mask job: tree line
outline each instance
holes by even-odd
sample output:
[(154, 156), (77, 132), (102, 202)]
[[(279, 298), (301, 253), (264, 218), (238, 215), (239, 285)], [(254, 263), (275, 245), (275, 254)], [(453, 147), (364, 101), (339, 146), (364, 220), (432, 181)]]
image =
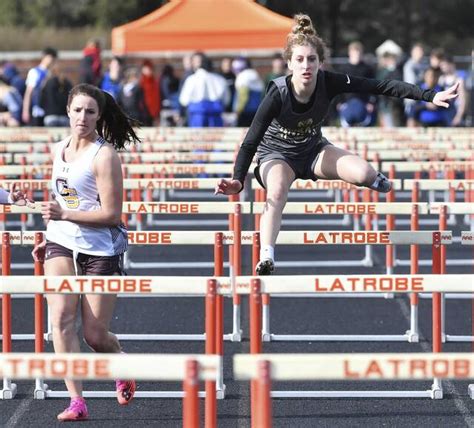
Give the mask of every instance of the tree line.
[[(333, 55), (338, 56), (345, 55), (347, 43), (354, 40), (362, 41), (368, 51), (372, 51), (385, 40), (390, 38), (400, 45), (406, 52), (415, 41), (422, 41), (429, 47), (442, 46), (455, 55), (469, 55), (474, 45), (474, 33), (472, 29), (472, 18), (474, 14), (474, 0), (316, 0), (257, 0), (258, 3), (277, 13), (290, 17), (297, 13), (306, 13), (310, 15), (320, 34), (329, 44)], [(54, 28), (58, 29), (92, 27), (108, 31), (113, 27), (139, 18), (155, 10), (165, 4), (169, 0), (0, 0), (0, 26), (31, 28), (37, 29)], [(203, 0), (203, 14), (206, 6)]]

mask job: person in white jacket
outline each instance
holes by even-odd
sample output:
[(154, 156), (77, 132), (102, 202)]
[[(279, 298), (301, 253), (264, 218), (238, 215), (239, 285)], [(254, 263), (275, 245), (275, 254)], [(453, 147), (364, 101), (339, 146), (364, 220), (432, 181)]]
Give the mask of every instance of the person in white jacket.
[(236, 76), (235, 86), (236, 92), (234, 103), (234, 110), (237, 114), (237, 126), (242, 127), (249, 127), (259, 106), (262, 99), (264, 88), (264, 83), (257, 71), (251, 67), (250, 61), (246, 58), (241, 57), (233, 60), (232, 68)]
[(179, 101), (182, 106), (186, 108), (187, 114), (188, 126), (193, 127), (223, 127), (223, 121), (222, 114), (230, 94), (225, 79), (218, 74), (211, 71), (210, 61), (202, 52), (196, 52), (192, 58), (192, 64), (194, 73), (187, 77), (180, 92)]

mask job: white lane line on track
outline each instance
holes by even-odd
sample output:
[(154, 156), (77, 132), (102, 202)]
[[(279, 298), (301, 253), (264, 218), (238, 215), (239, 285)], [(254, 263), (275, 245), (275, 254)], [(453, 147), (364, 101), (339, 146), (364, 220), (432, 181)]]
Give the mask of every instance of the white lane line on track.
[[(463, 418), (468, 428), (474, 427), (474, 416), (461, 398), (457, 398), (462, 395), (457, 391), (455, 386), (452, 381), (448, 380), (443, 380), (442, 383), (450, 390), (448, 391), (453, 397), (453, 401), (456, 407)], [(400, 308), (403, 315), (407, 320), (410, 325), (410, 309), (406, 299), (395, 299), (399, 305)], [(431, 352), (431, 348), (427, 342), (420, 341), (420, 345), (425, 352)], [(467, 397), (467, 391), (466, 394)]]
[[(22, 417), (28, 410), (33, 401), (33, 398), (22, 399), (21, 401), (14, 413), (7, 422), (5, 426), (5, 428), (12, 428), (18, 426), (19, 426), (20, 420)], [(33, 395), (33, 391), (31, 390), (27, 393), (30, 397)]]

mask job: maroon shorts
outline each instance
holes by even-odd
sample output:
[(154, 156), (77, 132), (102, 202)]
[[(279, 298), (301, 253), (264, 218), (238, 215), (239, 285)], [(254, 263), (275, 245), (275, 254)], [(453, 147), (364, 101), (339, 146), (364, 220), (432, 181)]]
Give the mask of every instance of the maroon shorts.
[[(97, 256), (80, 253), (78, 253), (76, 261), (77, 265), (80, 270), (79, 274), (85, 275), (109, 276), (114, 275), (126, 275), (126, 274), (123, 268), (123, 254), (112, 256)], [(73, 259), (73, 251), (58, 244), (47, 240), (45, 252), (45, 260), (50, 260), (57, 257), (65, 257)]]

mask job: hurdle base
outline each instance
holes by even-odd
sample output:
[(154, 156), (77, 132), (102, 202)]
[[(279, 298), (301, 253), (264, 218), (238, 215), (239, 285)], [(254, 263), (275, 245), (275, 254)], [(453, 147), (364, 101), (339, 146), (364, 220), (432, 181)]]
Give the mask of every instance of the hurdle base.
[(431, 393), (431, 398), (434, 399), (442, 399), (443, 397), (443, 390), (440, 382), (438, 381), (440, 380), (435, 379), (435, 380), (430, 391)]
[[(182, 391), (136, 391), (133, 398), (184, 398), (184, 392)], [(83, 391), (83, 398), (116, 398), (117, 396), (116, 391)], [(46, 390), (46, 398), (69, 398), (70, 396), (69, 391), (56, 391)], [(225, 395), (222, 390), (220, 391), (216, 391), (216, 398), (223, 399)], [(205, 391), (200, 391), (197, 395), (201, 398), (205, 398), (206, 394)]]
[(242, 340), (242, 330), (239, 331), (241, 332), (234, 332), (227, 334), (224, 335), (224, 340), (234, 342), (241, 342)]
[(372, 390), (374, 391), (271, 391), (271, 398), (407, 398), (405, 397), (433, 398), (433, 390), (419, 391), (378, 391)]
[(117, 334), (117, 339), (125, 341), (153, 341), (157, 340), (166, 341), (175, 341), (179, 340), (184, 341), (201, 341), (205, 340), (205, 334)]
[[(474, 264), (473, 260), (469, 259), (447, 259), (446, 261), (446, 265), (449, 266), (463, 266), (470, 265)], [(395, 266), (410, 266), (412, 261), (408, 260), (407, 260), (397, 259), (395, 262)], [(419, 260), (418, 262), (419, 266), (432, 266), (432, 262), (433, 263), (431, 259), (428, 259), (424, 260)]]
[(7, 400), (12, 399), (16, 396), (17, 392), (17, 385), (13, 383), (9, 383), (9, 386), (4, 386), (4, 387), (0, 392), (0, 399), (3, 400)]
[(412, 332), (411, 330), (407, 330), (405, 334), (405, 335), (407, 338), (409, 343), (419, 343), (419, 334), (416, 332)]
[(468, 335), (450, 335), (446, 334), (445, 337), (445, 342), (473, 342), (474, 340), (474, 336)]
[(216, 389), (216, 398), (219, 399), (223, 399), (225, 398), (226, 386), (225, 384), (220, 386), (222, 387), (218, 389)]
[(474, 384), (472, 384), (468, 386), (468, 394), (470, 398), (474, 400)]
[(276, 334), (270, 334), (270, 341), (372, 341), (376, 342), (380, 341), (401, 342), (410, 341), (410, 337), (406, 334), (402, 335), (298, 335)]
[(43, 400), (47, 399), (48, 387), (49, 389), (48, 384), (46, 384), (42, 381), (38, 379), (37, 378), (33, 397), (34, 399)]

